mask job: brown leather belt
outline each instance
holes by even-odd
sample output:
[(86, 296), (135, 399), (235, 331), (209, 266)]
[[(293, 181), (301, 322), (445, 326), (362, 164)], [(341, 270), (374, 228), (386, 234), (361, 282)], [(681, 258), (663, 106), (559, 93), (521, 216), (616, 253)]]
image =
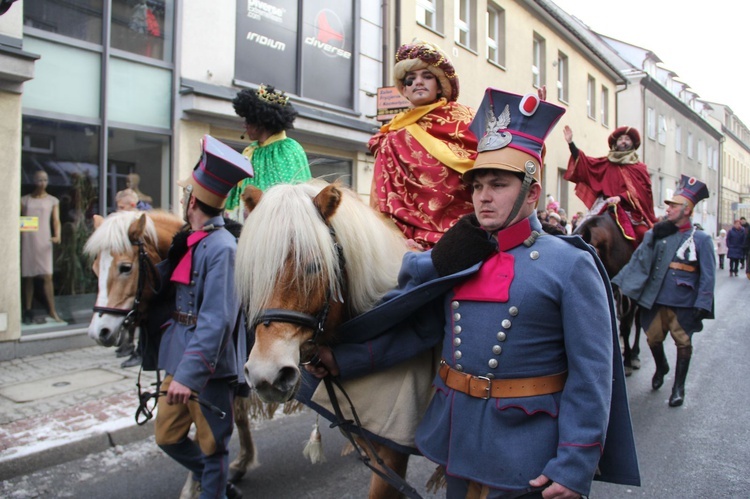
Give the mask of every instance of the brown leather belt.
[(693, 273), (698, 271), (698, 267), (692, 265), (684, 264), (677, 262), (670, 262), (669, 266), (668, 267), (672, 269), (680, 270), (688, 272), (693, 272)]
[(197, 316), (189, 313), (185, 313), (174, 311), (173, 316), (174, 320), (181, 324), (191, 326), (196, 325), (197, 321)]
[(527, 378), (507, 379), (492, 379), (481, 376), (474, 376), (454, 369), (447, 365), (444, 359), (440, 362), (439, 375), (448, 387), (477, 398), (487, 399), (492, 398), (526, 397), (550, 394), (562, 391), (567, 377), (567, 371), (553, 375)]

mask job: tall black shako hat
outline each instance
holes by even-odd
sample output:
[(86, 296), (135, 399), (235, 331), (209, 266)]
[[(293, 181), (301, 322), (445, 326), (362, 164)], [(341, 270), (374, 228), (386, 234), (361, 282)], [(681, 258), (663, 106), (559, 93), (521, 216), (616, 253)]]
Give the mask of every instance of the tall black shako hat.
[(178, 182), (179, 186), (190, 190), (196, 198), (210, 206), (219, 209), (223, 208), (230, 190), (242, 180), (254, 175), (252, 166), (249, 159), (210, 135), (205, 135), (201, 142), (202, 155), (190, 176)]
[(685, 204), (687, 201), (693, 207), (701, 200), (709, 198), (709, 192), (706, 184), (698, 179), (682, 174), (678, 185), (677, 189), (671, 199), (663, 201), (668, 204)]
[(464, 180), (470, 182), (474, 173), (481, 169), (498, 169), (527, 174), (535, 181), (540, 182), (543, 164), (543, 155), (544, 141), (566, 110), (542, 100), (535, 94), (519, 95), (488, 87), (469, 129), (474, 133), (479, 141), (478, 154), (473, 167), (464, 174)]

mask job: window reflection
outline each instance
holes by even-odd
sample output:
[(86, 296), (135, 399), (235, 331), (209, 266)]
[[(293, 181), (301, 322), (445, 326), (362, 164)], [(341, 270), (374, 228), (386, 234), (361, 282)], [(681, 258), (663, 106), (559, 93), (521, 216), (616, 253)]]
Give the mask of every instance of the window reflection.
[(24, 0), (23, 5), (24, 25), (97, 44), (102, 44), (103, 0), (67, 0), (56, 2), (52, 2), (48, 0)]
[(147, 57), (162, 60), (171, 60), (171, 41), (173, 0), (112, 0), (112, 9), (111, 42), (112, 47)]
[(162, 172), (168, 171), (169, 159), (169, 137), (157, 134), (110, 128), (107, 181), (108, 212), (116, 211), (116, 193), (126, 188), (130, 188), (137, 192), (139, 203), (139, 209), (146, 210), (153, 208), (169, 207), (169, 203), (162, 195)]

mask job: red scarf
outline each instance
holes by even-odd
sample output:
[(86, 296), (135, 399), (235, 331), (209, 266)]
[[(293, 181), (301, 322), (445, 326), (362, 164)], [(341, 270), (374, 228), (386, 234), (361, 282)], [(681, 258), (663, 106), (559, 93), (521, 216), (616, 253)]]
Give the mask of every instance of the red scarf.
[(473, 277), (454, 288), (454, 299), (462, 300), (506, 303), (509, 299), (509, 289), (514, 277), (514, 256), (504, 252), (520, 245), (531, 235), (531, 226), (527, 218), (497, 233), (499, 252), (493, 255), (484, 262), (479, 270)]
[(188, 250), (172, 272), (171, 281), (174, 282), (186, 285), (191, 282), (193, 248), (196, 244), (209, 235), (209, 232), (203, 231), (197, 231), (190, 234), (187, 240)]

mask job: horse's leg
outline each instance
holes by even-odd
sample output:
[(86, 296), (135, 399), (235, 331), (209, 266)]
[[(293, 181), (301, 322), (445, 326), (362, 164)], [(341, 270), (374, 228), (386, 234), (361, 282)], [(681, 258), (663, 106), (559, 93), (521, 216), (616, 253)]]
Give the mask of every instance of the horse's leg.
[(188, 472), (187, 479), (182, 489), (180, 494), (179, 499), (199, 499), (200, 493), (200, 487), (198, 481), (194, 480), (192, 472)]
[(640, 316), (638, 306), (634, 306), (634, 312), (633, 310), (634, 318), (635, 332), (633, 345), (631, 351), (631, 362), (633, 369), (640, 369), (641, 365), (640, 358), (639, 359), (640, 352), (639, 339), (640, 341), (641, 325)]
[(233, 483), (239, 482), (249, 470), (253, 469), (257, 465), (256, 458), (256, 451), (250, 429), (249, 406), (249, 397), (240, 396), (236, 396), (234, 400), (234, 421), (237, 429), (240, 448), (239, 454), (236, 458), (230, 465), (230, 470), (229, 481)]
[(632, 364), (632, 351), (630, 345), (630, 336), (633, 320), (630, 309), (627, 312), (622, 314), (620, 322), (620, 334), (623, 340), (623, 356), (625, 376), (631, 376), (634, 368)]
[[(375, 450), (386, 466), (405, 479), (408, 464), (409, 454), (404, 454), (385, 446), (373, 443)], [(374, 472), (371, 477), (368, 499), (397, 499), (402, 497), (399, 492), (376, 474)], [(381, 469), (376, 460), (376, 457), (370, 454), (367, 446), (364, 446), (370, 458), (373, 465)]]

